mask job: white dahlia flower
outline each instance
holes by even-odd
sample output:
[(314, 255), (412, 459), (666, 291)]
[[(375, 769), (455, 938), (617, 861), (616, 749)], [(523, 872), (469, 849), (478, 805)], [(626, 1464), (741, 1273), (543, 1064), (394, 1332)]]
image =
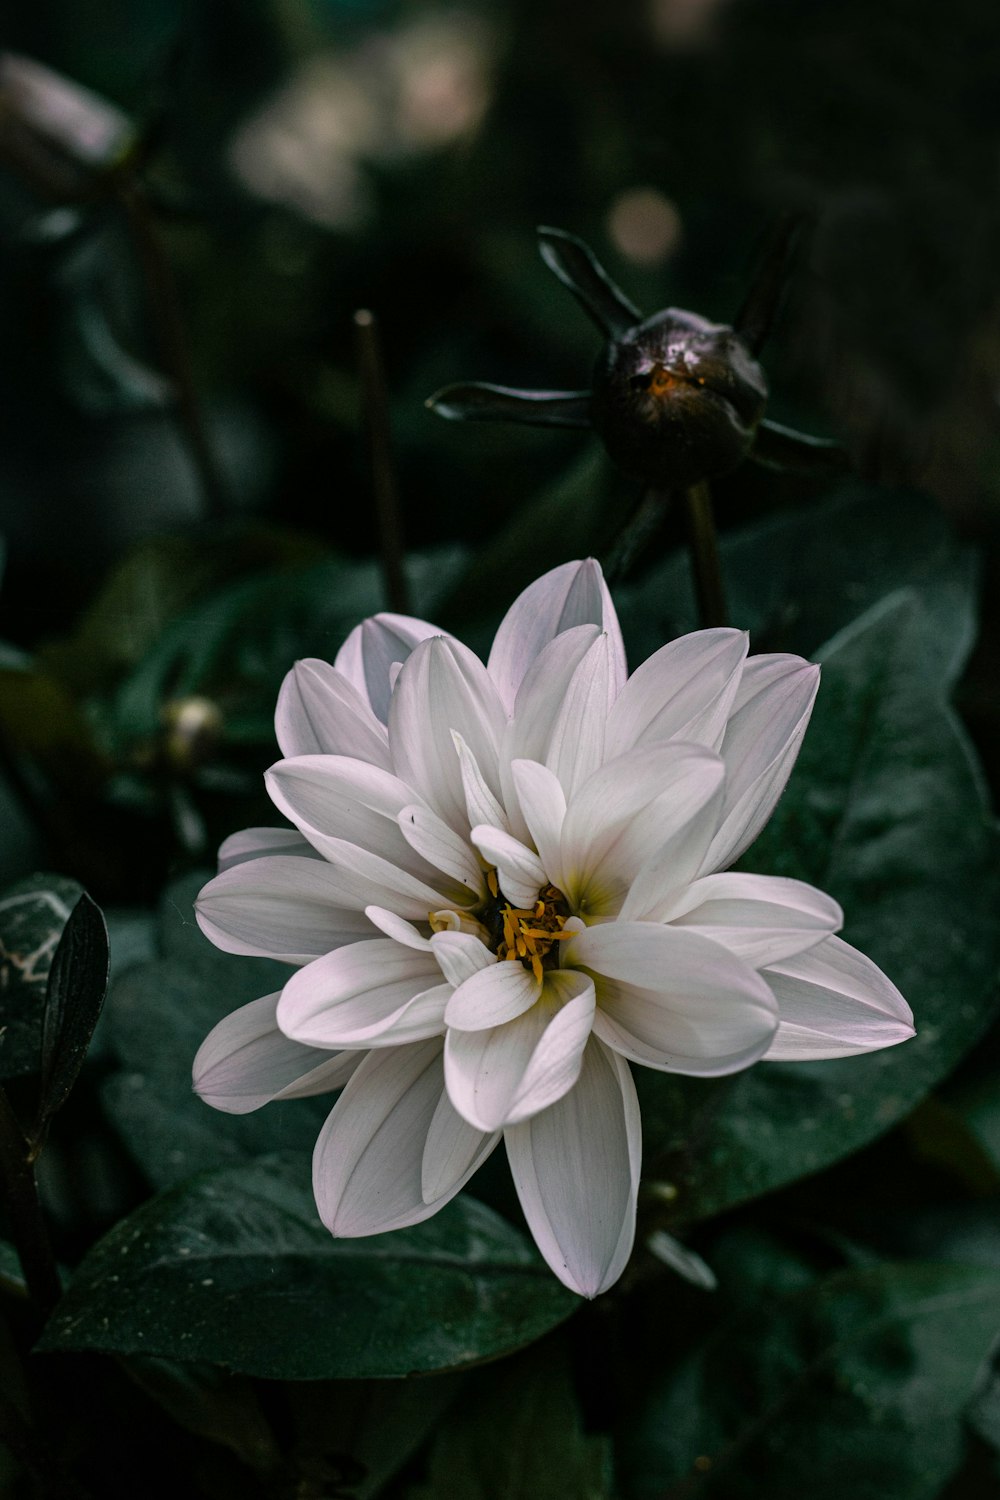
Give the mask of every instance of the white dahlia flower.
[(321, 1218), (335, 1236), (368, 1236), (425, 1220), (455, 1195), (503, 1137), (521, 1205), (542, 1254), (564, 1284), (591, 1297), (620, 1276), (633, 1246), (641, 1125), (629, 1063), (698, 1077), (732, 1073), (764, 1058), (813, 1061), (894, 1045), (913, 1034), (911, 1010), (873, 962), (835, 936), (843, 916), (833, 899), (799, 881), (726, 871), (768, 820), (789, 775), (818, 690), (819, 668), (789, 654), (749, 657), (743, 632), (704, 629), (664, 646), (628, 678), (620, 626), (596, 562), (561, 565), (525, 590), (502, 621), (486, 666), (463, 644), (422, 621), (383, 613), (355, 628), (331, 665), (301, 660), (286, 677), (276, 709), (276, 734), (283, 756), (266, 774), (270, 797), (293, 827), (248, 829), (222, 845), (219, 874), (203, 889), (196, 907), (203, 932), (224, 951), (278, 958), (296, 969), (282, 990), (241, 1008), (213, 1029), (194, 1060), (195, 1088), (210, 1105), (232, 1112), (343, 1087), (315, 1145), (314, 1190)]

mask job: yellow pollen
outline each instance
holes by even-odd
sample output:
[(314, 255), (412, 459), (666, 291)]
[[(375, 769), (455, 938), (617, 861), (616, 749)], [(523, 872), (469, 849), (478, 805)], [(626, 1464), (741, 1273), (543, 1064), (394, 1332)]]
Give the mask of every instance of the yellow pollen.
[(500, 960), (519, 961), (532, 971), (536, 980), (541, 984), (544, 969), (557, 963), (555, 944), (571, 937), (573, 933), (564, 930), (564, 924), (570, 913), (564, 896), (556, 887), (548, 885), (540, 893), (539, 898), (529, 910), (505, 905), (498, 914), (502, 924), (502, 935), (495, 950)]

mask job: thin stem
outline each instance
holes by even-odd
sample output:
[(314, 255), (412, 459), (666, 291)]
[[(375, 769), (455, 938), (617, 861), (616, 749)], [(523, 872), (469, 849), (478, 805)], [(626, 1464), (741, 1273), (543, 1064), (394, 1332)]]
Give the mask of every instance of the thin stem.
[(154, 324), (164, 368), (174, 387), (179, 422), (199, 478), (208, 514), (214, 517), (224, 516), (229, 510), (227, 492), (205, 429), (194, 380), (189, 345), (173, 272), (158, 235), (149, 204), (141, 188), (129, 177), (122, 177), (117, 186), (117, 196), (122, 205), (145, 286), (150, 314)]
[(688, 541), (701, 627), (724, 626), (727, 622), (727, 612), (710, 488), (706, 481), (702, 481), (684, 490), (684, 503), (688, 528)]
[(381, 563), (387, 600), (391, 609), (404, 614), (410, 612), (408, 588), (404, 565), (404, 539), (392, 453), (387, 391), (376, 318), (370, 310), (360, 308), (354, 315), (357, 354), (362, 390), (363, 411), (369, 446), (370, 463)]
[(5, 1090), (0, 1086), (0, 1176), (3, 1180), (12, 1236), (24, 1274), (29, 1294), (43, 1318), (47, 1318), (61, 1297), (62, 1288), (41, 1205), (33, 1162), (35, 1153), (14, 1113)]
[(609, 583), (620, 582), (628, 572), (635, 559), (661, 525), (671, 501), (671, 491), (651, 486), (644, 491), (636, 508), (611, 546), (602, 564), (605, 577)]

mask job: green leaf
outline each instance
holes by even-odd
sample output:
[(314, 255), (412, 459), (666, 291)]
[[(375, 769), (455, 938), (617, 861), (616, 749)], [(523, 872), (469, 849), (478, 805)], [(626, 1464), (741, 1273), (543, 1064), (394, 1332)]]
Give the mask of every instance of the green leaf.
[(464, 1500), (608, 1500), (611, 1495), (610, 1445), (604, 1438), (584, 1434), (567, 1361), (560, 1350), (548, 1346), (473, 1377), (462, 1398), (439, 1430), (430, 1452), (428, 1481), (407, 1491), (407, 1500), (448, 1500), (459, 1495)]
[(288, 978), (288, 967), (264, 960), (237, 958), (214, 949), (194, 922), (193, 900), (207, 876), (195, 874), (173, 884), (163, 898), (158, 941), (163, 957), (131, 967), (112, 984), (102, 1024), (103, 1039), (121, 1068), (102, 1084), (102, 1102), (126, 1147), (155, 1186), (168, 1187), (199, 1171), (245, 1162), (277, 1149), (311, 1151), (333, 1096), (271, 1104), (254, 1114), (235, 1116), (213, 1110), (192, 1092), (191, 1067), (198, 1047), (217, 1022), (244, 1003), (279, 989)]
[(280, 1456), (278, 1445), (265, 1417), (254, 1386), (246, 1377), (229, 1374), (212, 1365), (188, 1364), (141, 1355), (132, 1355), (120, 1364), (133, 1381), (168, 1413), (172, 1420), (185, 1429), (229, 1448), (251, 1469), (265, 1473), (277, 1467)]
[(49, 973), (63, 929), (83, 891), (77, 882), (61, 876), (39, 874), (26, 878), (7, 888), (0, 896), (0, 1078), (7, 1079), (37, 1071), (40, 1065), (42, 1023)]
[(748, 869), (804, 879), (833, 894), (846, 911), (845, 938), (873, 958), (898, 985), (916, 1014), (917, 1038), (868, 1056), (809, 1064), (762, 1064), (734, 1078), (705, 1084), (637, 1070), (650, 1171), (677, 1185), (676, 1218), (698, 1219), (817, 1170), (857, 1150), (909, 1112), (973, 1046), (995, 1013), (1000, 944), (996, 914), (999, 890), (997, 834), (968, 741), (945, 701), (949, 682), (968, 636), (968, 601), (932, 626), (912, 597), (899, 597), (878, 607), (824, 649), (822, 690), (792, 780), (771, 822), (744, 859)]
[(43, 1336), (44, 1349), (140, 1352), (171, 1358), (205, 1360), (244, 1373), (273, 1379), (384, 1378), (455, 1367), (495, 1357), (532, 1341), (569, 1315), (577, 1300), (560, 1285), (520, 1233), (474, 1199), (459, 1198), (425, 1224), (364, 1240), (335, 1240), (318, 1220), (305, 1162), (273, 1161), (199, 1176), (151, 1201), (114, 1228), (85, 1258)]
[(84, 891), (76, 903), (63, 930), (49, 972), (42, 1027), (41, 1072), (38, 1120), (41, 1131), (67, 1100), (85, 1060), (107, 991), (109, 968), (108, 932), (100, 909)]
[(755, 1298), (746, 1312), (722, 1326), (650, 1399), (623, 1443), (621, 1471), (628, 1500), (758, 1500), (841, 1499), (847, 1492), (856, 1500), (932, 1500), (962, 1461), (964, 1445), (962, 1417), (1000, 1318), (1000, 1277), (997, 1272), (949, 1265), (892, 1264), (837, 1273), (813, 1287), (782, 1298)]

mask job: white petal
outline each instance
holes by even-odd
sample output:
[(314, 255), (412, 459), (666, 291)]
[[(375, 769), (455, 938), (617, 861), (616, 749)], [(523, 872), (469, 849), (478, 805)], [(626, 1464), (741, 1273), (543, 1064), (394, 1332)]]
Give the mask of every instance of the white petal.
[(431, 940), (431, 950), (447, 982), (455, 987), (460, 986), (475, 974), (497, 963), (496, 955), (476, 936), (465, 932), (450, 930), (435, 933)]
[(633, 1245), (641, 1149), (639, 1108), (627, 1063), (592, 1037), (585, 1051), (580, 1077), (573, 1089), (549, 1109), (505, 1131), (508, 1157), (521, 1205), (541, 1253), (562, 1282), (585, 1297), (593, 1297), (611, 1286), (623, 1272)]
[[(445, 1047), (445, 1077), (449, 1096), (460, 1114), (479, 1129), (489, 1131), (522, 1121), (550, 1106), (572, 1088), (579, 1075), (583, 1051), (593, 1024), (595, 1000), (593, 984), (584, 976), (554, 970), (547, 976), (540, 1001), (520, 1016), (501, 1025), (474, 1031), (449, 1030)], [(491, 976), (516, 965), (504, 964), (489, 972)]]
[(218, 869), (219, 873), (240, 863), (270, 855), (293, 855), (321, 860), (322, 856), (297, 829), (255, 827), (230, 835), (220, 846), (218, 854)]
[(387, 939), (377, 939), (332, 952), (297, 972), (285, 986), (277, 1008), (278, 1023), (286, 1035), (308, 1045), (355, 1048), (403, 1044), (443, 1033), (443, 1013), (452, 988), (440, 984), (440, 972), (433, 957)]
[(351, 631), (335, 658), (335, 666), (369, 703), (377, 719), (383, 723), (387, 723), (394, 665), (405, 662), (418, 644), (428, 638), (446, 635), (437, 627), (421, 619), (383, 612), (365, 620)]
[(431, 952), (430, 938), (421, 934), (414, 925), (389, 910), (373, 905), (365, 907), (365, 914), (376, 928), (395, 941), (418, 951)]
[(499, 884), (504, 895), (515, 907), (530, 908), (537, 901), (539, 892), (547, 883), (546, 872), (537, 855), (513, 836), (481, 824), (471, 831), (471, 839), (486, 860), (496, 867)]
[(505, 811), (486, 783), (475, 757), (460, 734), (452, 730), (452, 736), (459, 758), (469, 826), (486, 823), (510, 832)]
[(562, 827), (561, 860), (565, 892), (573, 906), (589, 915), (615, 915), (635, 887), (623, 915), (647, 915), (648, 908), (694, 876), (716, 825), (716, 816), (723, 792), (724, 767), (720, 758), (702, 746), (668, 743), (635, 750), (598, 770), (571, 801)]
[(421, 1190), (425, 1150), (443, 1090), (442, 1043), (435, 1040), (369, 1053), (344, 1090), (320, 1134), (313, 1157), (313, 1185), (320, 1216), (332, 1234), (342, 1237), (375, 1235), (426, 1220), (455, 1195), (494, 1147), (497, 1137), (484, 1136), (464, 1172), (457, 1175), (442, 1158), (440, 1175), (448, 1184), (439, 1196), (426, 1201)]
[(566, 811), (566, 800), (561, 783), (554, 773), (545, 766), (532, 761), (516, 760), (511, 767), (520, 807), (528, 832), (550, 881), (559, 888), (563, 888), (564, 876), (561, 847), (561, 833)]
[(610, 643), (607, 634), (596, 639), (579, 665), (567, 688), (552, 728), (545, 763), (559, 779), (568, 800), (601, 765), (604, 759), (606, 727), (612, 664)]
[(468, 1123), (457, 1113), (448, 1096), (447, 1091), (443, 1090), (429, 1128), (423, 1154), (421, 1174), (421, 1190), (424, 1201), (438, 1206), (452, 1196), (459, 1186), (464, 1183), (493, 1149), (500, 1139), (499, 1131), (485, 1134)]
[(274, 1100), (303, 1097), (342, 1088), (364, 1055), (359, 1052), (335, 1052), (304, 1046), (286, 1037), (276, 1025), (277, 994), (269, 995), (241, 1007), (216, 1025), (199, 1048), (193, 1063), (193, 1088), (208, 1105), (231, 1114), (246, 1114)]
[(742, 1069), (766, 1053), (777, 1026), (777, 1005), (763, 977), (723, 948), (698, 934), (650, 923), (613, 922), (590, 928), (574, 937), (566, 946), (565, 963), (586, 968), (595, 978), (598, 1002), (594, 1032), (621, 1054), (653, 1068), (712, 1077)]
[(216, 946), (227, 952), (273, 958), (300, 965), (334, 949), (372, 936), (372, 928), (362, 909), (344, 909), (350, 888), (340, 874), (324, 862), (290, 856), (267, 856), (242, 863), (220, 873), (202, 889), (195, 903), (196, 918), (203, 932)]
[(531, 972), (515, 959), (498, 962), (494, 959), (492, 967), (482, 964), (476, 972), (465, 975), (458, 981), (445, 1012), (446, 1025), (464, 1030), (477, 1031), (491, 1028), (512, 1020), (530, 1010), (539, 999), (542, 987)]
[(499, 795), (498, 748), (506, 723), (503, 708), (485, 668), (474, 654), (458, 642), (439, 638), (424, 642), (414, 650), (399, 675), (389, 711), (390, 746), (396, 773), (415, 789), (455, 831), (464, 836), (469, 827), (459, 759), (452, 732), (456, 731), (468, 746), (489, 789)]
[(729, 629), (710, 629), (687, 634), (661, 648), (633, 672), (614, 705), (609, 718), (607, 753), (609, 759), (641, 744), (673, 739), (705, 744), (717, 750), (740, 680), (748, 645), (747, 633)]
[(367, 695), (363, 695), (343, 674), (322, 660), (312, 658), (298, 661), (284, 679), (277, 702), (275, 717), (276, 739), (285, 758), (316, 754), (333, 754), (350, 756), (390, 770), (387, 732), (371, 710)]
[(828, 938), (815, 948), (763, 971), (779, 1003), (780, 1024), (766, 1059), (774, 1061), (808, 1061), (840, 1057), (876, 1050), (903, 1042), (914, 1035), (913, 1017), (909, 1006), (889, 979), (869, 958), (835, 936)]
[(514, 602), (498, 629), (487, 665), (507, 709), (511, 710), (525, 674), (548, 643), (561, 633), (580, 625), (594, 624), (611, 638), (614, 691), (619, 691), (626, 678), (624, 645), (613, 604), (598, 563), (590, 559), (561, 565), (535, 581)]
[(810, 717), (819, 684), (819, 668), (796, 656), (774, 655), (748, 659), (720, 751), (726, 765), (726, 792), (719, 828), (703, 864), (704, 874), (729, 865), (753, 842), (773, 812), (793, 766)]
[(449, 876), (467, 889), (474, 898), (479, 899), (484, 889), (483, 871), (467, 840), (457, 834), (429, 808), (418, 804), (412, 804), (400, 810), (398, 817), (399, 827), (407, 843), (433, 868)]
[(691, 884), (664, 915), (664, 920), (685, 930), (699, 932), (723, 945), (755, 969), (777, 963), (813, 947), (842, 926), (843, 914), (837, 903), (818, 889), (798, 880), (738, 873), (705, 876)]

